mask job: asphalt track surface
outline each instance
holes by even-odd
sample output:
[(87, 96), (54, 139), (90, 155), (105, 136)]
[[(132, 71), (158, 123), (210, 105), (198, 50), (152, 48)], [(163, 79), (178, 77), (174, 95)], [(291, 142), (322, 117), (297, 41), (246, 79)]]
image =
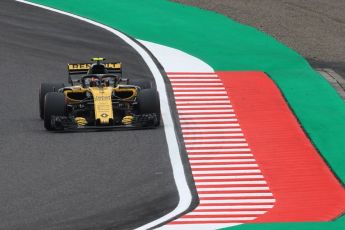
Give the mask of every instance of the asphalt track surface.
[(122, 61), (124, 68), (124, 77), (135, 78), (152, 78), (150, 71), (138, 54), (113, 34), (81, 21), (9, 0), (2, 0), (0, 4), (0, 73), (1, 79), (0, 90), (1, 94), (0, 103), (0, 229), (8, 230), (21, 229), (29, 230), (50, 229), (131, 229), (156, 219), (175, 208), (178, 202), (178, 196), (173, 177), (163, 127), (151, 130), (107, 132), (67, 133), (50, 133), (44, 130), (43, 123), (39, 118), (38, 107), (38, 88), (41, 82), (65, 82), (67, 78), (66, 68), (67, 62), (81, 62), (88, 61), (90, 57), (99, 56)]
[(182, 3), (217, 12), (227, 16), (243, 24), (249, 25), (269, 34), (298, 52), (308, 60), (313, 67), (318, 68), (331, 68), (344, 77), (345, 77), (345, 44), (344, 40), (345, 34), (345, 19), (344, 15), (345, 7), (345, 1), (339, 0), (286, 0), (282, 1), (272, 0), (247, 0), (243, 1), (237, 0), (173, 0), (171, 1)]

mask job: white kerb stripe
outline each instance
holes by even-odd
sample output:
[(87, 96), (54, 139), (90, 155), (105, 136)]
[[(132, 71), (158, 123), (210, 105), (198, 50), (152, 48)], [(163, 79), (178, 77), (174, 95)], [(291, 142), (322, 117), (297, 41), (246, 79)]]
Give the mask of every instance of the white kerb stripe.
[(237, 174), (242, 173), (240, 174), (251, 173), (260, 173), (262, 172), (258, 169), (242, 170), (231, 169), (227, 170), (211, 170), (213, 171), (207, 170), (193, 171), (192, 173), (193, 175), (208, 174), (212, 175), (217, 174)]
[(230, 154), (189, 154), (188, 156), (190, 159), (193, 158), (211, 157), (253, 157), (253, 154), (236, 154), (232, 153)]
[(271, 197), (274, 195), (271, 193), (228, 193), (222, 194), (216, 193), (218, 194), (199, 194), (198, 196), (201, 198), (214, 198), (221, 197), (219, 198), (228, 197)]
[(182, 109), (178, 110), (179, 115), (180, 114), (191, 113), (200, 113), (198, 114), (206, 113), (210, 113), (225, 112), (231, 113), (235, 111), (232, 109), (220, 109), (206, 110), (208, 109), (202, 110), (180, 110)]
[(176, 101), (177, 100), (184, 99), (228, 99), (228, 96), (175, 96)]
[(182, 124), (181, 127), (184, 128), (192, 128), (209, 127), (237, 127), (241, 126), (237, 123), (231, 123), (229, 124)]
[(233, 119), (180, 119), (180, 122), (183, 123), (197, 123), (210, 122), (214, 123), (212, 122), (235, 122), (239, 120), (235, 118), (231, 118)]
[(205, 133), (210, 132), (239, 132), (242, 130), (239, 128), (235, 128), (229, 129), (223, 128), (225, 129), (183, 129), (182, 132), (185, 133), (190, 133), (207, 132)]
[(219, 95), (217, 94), (225, 95), (228, 93), (224, 91), (185, 91), (187, 92), (174, 91), (174, 95)]
[(232, 108), (232, 106), (230, 105), (195, 105), (179, 106), (178, 104), (177, 109), (193, 108)]
[(169, 79), (170, 78), (175, 78), (173, 77), (178, 78), (216, 78), (214, 77), (218, 78), (218, 75), (214, 74), (202, 74), (204, 75), (198, 74), (168, 74)]
[(226, 227), (227, 228), (239, 225), (242, 223), (235, 223), (231, 222), (233, 223), (217, 224), (213, 224), (201, 223), (203, 224), (198, 223), (194, 224), (188, 224), (188, 229), (186, 229), (186, 225), (180, 224), (165, 225), (161, 227), (160, 226), (157, 230), (197, 230), (208, 230), (213, 229), (211, 230), (218, 229), (222, 229)]
[(263, 175), (244, 175), (228, 176), (221, 176), (215, 175), (203, 176), (199, 176), (195, 175), (194, 178), (195, 180), (208, 179), (263, 179)]
[(196, 160), (191, 159), (189, 160), (191, 164), (195, 163), (228, 163), (232, 162), (230, 163), (243, 162), (255, 162), (255, 159), (225, 159), (219, 158), (221, 159), (213, 160), (208, 160), (210, 159), (202, 160), (198, 160), (200, 159)]
[[(262, 184), (266, 184), (266, 182), (264, 181), (228, 181), (224, 182), (198, 182), (194, 183), (198, 186), (201, 185), (243, 185), (247, 184), (249, 185)], [(219, 188), (220, 191), (223, 189)]]
[(235, 199), (231, 200), (200, 200), (200, 204), (218, 204), (235, 203), (271, 203), (275, 202), (275, 199)]
[(244, 142), (247, 140), (244, 138), (236, 138), (228, 139), (230, 138), (225, 138), (223, 139), (185, 139), (184, 142), (187, 143), (197, 143), (201, 142), (199, 143), (215, 142), (223, 142), (221, 143), (230, 142)]
[(207, 149), (187, 150), (188, 153), (199, 152), (247, 152), (252, 151), (248, 148), (232, 148), (228, 149)]
[(192, 165), (191, 168), (194, 169), (208, 169), (225, 168), (255, 168), (259, 166), (256, 164), (229, 164), (219, 165), (205, 164), (203, 165)]
[[(209, 83), (188, 83), (188, 86), (223, 86), (223, 83), (211, 83), (207, 82)], [(186, 83), (173, 83), (172, 81), (171, 85), (174, 86), (178, 86), (183, 85), (181, 86), (186, 86)]]
[(181, 218), (173, 221), (177, 223), (181, 221), (191, 221), (195, 222), (206, 221), (204, 222), (211, 221), (245, 221), (252, 220), (258, 217), (235, 217), (219, 218), (213, 217), (215, 218), (191, 218), (183, 217)]
[(194, 210), (193, 213), (193, 215), (250, 215), (263, 214), (267, 211), (222, 211), (204, 212), (198, 212)]
[(186, 118), (219, 118), (232, 117), (236, 117), (236, 115), (234, 114), (202, 114), (204, 115), (198, 114), (193, 114), (191, 115), (179, 115), (180, 120), (181, 119)]
[(218, 143), (216, 144), (188, 144), (187, 143), (186, 148), (197, 147), (246, 147), (249, 145), (246, 143), (234, 143), (236, 144), (232, 143), (231, 144), (225, 143)]
[(184, 87), (175, 87), (177, 86), (173, 87), (174, 92), (175, 91), (188, 90), (193, 90), (191, 91), (198, 90), (218, 90), (216, 91), (220, 90), (224, 91), (227, 90), (223, 87), (188, 87), (190, 88)]
[[(221, 192), (222, 191), (266, 191), (270, 189), (267, 187), (225, 187), (227, 188), (223, 187), (225, 188), (221, 188)], [(205, 192), (218, 191), (220, 190), (220, 188), (213, 188), (209, 187), (211, 188), (197, 188), (197, 191), (200, 192)]]
[(220, 79), (219, 78), (205, 79), (192, 78), (184, 79), (174, 79), (170, 78), (170, 81), (173, 82), (191, 82), (189, 81), (198, 82), (220, 82)]
[(202, 210), (211, 210), (228, 209), (269, 209), (273, 208), (274, 205), (233, 205), (229, 206), (198, 206), (195, 210), (195, 211)]
[(210, 100), (206, 101), (178, 101), (174, 102), (178, 105), (183, 104), (230, 104), (230, 101), (228, 100)]
[(204, 137), (241, 137), (245, 136), (241, 133), (229, 133), (225, 134), (183, 134), (183, 137), (186, 138)]

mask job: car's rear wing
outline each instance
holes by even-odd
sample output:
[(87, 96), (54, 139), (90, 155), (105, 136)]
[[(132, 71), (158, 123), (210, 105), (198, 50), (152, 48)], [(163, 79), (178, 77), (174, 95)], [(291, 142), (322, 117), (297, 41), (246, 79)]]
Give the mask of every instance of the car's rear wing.
[[(68, 79), (71, 84), (73, 85), (79, 81), (81, 76), (79, 75), (86, 75), (93, 63), (71, 63), (73, 64), (68, 64), (67, 68), (68, 68), (69, 79)], [(114, 62), (110, 63), (101, 63), (104, 64), (109, 74), (121, 74), (122, 72), (122, 66), (120, 62)]]
[[(77, 74), (86, 74), (91, 66), (93, 64), (91, 63), (76, 63), (74, 64), (68, 64), (68, 71), (70, 75)], [(108, 71), (108, 73), (121, 73), (121, 63), (117, 62), (119, 63), (103, 63)]]

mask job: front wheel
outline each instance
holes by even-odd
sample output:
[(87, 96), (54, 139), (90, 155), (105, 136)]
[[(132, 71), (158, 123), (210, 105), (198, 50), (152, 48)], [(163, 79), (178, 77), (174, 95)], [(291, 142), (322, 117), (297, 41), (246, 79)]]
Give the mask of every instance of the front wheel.
[(52, 116), (66, 116), (66, 107), (64, 95), (63, 93), (54, 92), (50, 92), (45, 95), (44, 104), (44, 127), (48, 130), (55, 130), (55, 127), (53, 127), (51, 122), (52, 118)]
[(160, 113), (161, 115), (160, 104), (159, 95), (156, 89), (144, 89), (140, 91), (137, 98), (138, 104), (138, 106), (140, 114), (156, 114), (157, 120), (157, 122), (155, 126), (159, 126), (160, 124)]
[(59, 89), (64, 87), (64, 84), (62, 83), (42, 83), (39, 90), (39, 110), (40, 118), (43, 119), (44, 119), (44, 99), (46, 94), (50, 92), (57, 92)]

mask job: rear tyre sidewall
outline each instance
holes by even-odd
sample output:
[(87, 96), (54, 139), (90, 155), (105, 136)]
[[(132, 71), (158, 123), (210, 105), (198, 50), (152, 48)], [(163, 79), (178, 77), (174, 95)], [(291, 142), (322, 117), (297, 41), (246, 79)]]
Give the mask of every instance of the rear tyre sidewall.
[(52, 116), (66, 116), (66, 107), (64, 95), (63, 93), (54, 92), (50, 92), (45, 95), (44, 104), (44, 127), (48, 130), (53, 130), (56, 128), (52, 127), (51, 120)]
[(129, 85), (139, 86), (142, 90), (145, 89), (151, 89), (152, 87), (152, 82), (150, 80), (144, 79), (129, 79), (128, 82)]

